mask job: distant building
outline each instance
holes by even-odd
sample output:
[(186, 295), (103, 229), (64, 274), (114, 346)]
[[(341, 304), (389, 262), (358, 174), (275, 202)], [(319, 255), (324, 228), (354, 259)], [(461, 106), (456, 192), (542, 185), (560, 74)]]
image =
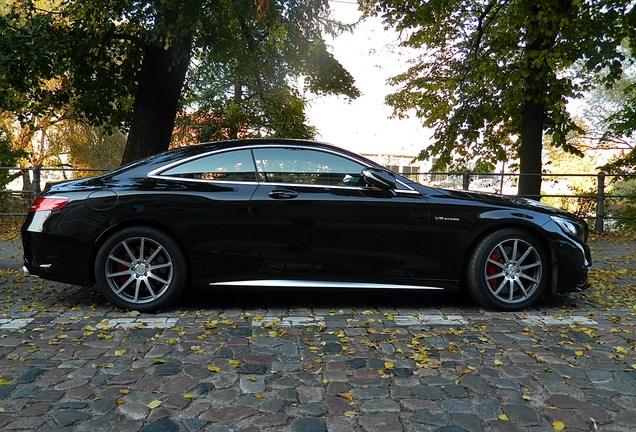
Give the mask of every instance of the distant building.
[(375, 162), (395, 172), (419, 182), (423, 182), (424, 178), (422, 173), (427, 173), (431, 171), (432, 164), (431, 161), (424, 161), (414, 160), (416, 156), (404, 155), (374, 154), (362, 154), (362, 155)]

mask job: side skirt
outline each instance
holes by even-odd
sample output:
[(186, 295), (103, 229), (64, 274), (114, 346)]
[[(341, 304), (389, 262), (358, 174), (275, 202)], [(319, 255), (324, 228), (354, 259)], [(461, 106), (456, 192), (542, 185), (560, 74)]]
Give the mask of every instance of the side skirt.
[(368, 289), (372, 288), (383, 289), (406, 289), (443, 291), (445, 288), (414, 285), (390, 284), (366, 283), (342, 282), (320, 281), (290, 280), (247, 280), (245, 281), (230, 281), (209, 283), (210, 286), (237, 286), (260, 287), (304, 287), (327, 288), (359, 288)]

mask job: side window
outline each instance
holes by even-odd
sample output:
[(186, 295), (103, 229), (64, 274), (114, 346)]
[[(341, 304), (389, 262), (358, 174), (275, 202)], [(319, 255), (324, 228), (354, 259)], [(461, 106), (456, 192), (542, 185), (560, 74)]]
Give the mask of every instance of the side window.
[(361, 175), (364, 165), (332, 153), (308, 149), (284, 148), (265, 148), (263, 149), (253, 149), (260, 181), (283, 183), (289, 183), (323, 185), (354, 186), (362, 185)]
[(176, 177), (206, 180), (231, 181), (256, 181), (256, 173), (251, 153), (249, 150), (237, 150), (217, 153), (195, 159), (170, 168), (160, 173), (161, 176)]

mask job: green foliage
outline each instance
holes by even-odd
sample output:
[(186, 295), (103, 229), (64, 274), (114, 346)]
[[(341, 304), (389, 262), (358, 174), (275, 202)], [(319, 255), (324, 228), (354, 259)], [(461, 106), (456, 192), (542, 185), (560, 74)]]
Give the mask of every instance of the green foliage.
[(629, 31), (626, 15), (632, 3), (627, 0), (587, 2), (544, 0), (505, 2), (478, 0), (361, 0), (368, 15), (380, 15), (388, 26), (393, 26), (406, 37), (402, 45), (421, 51), (409, 69), (390, 80), (399, 90), (386, 98), (398, 118), (414, 114), (423, 121), (423, 125), (432, 129), (434, 142), (420, 153), (419, 159), (439, 158), (439, 169), (445, 166), (453, 170), (462, 170), (473, 158), (480, 166), (493, 167), (496, 162), (508, 160), (506, 152), (518, 153), (522, 141), (534, 146), (533, 154), (540, 162), (541, 140), (532, 145), (528, 132), (546, 132), (552, 136), (552, 145), (577, 153), (576, 149), (568, 145), (567, 134), (581, 131), (566, 110), (567, 99), (580, 97), (582, 91), (595, 85), (596, 73), (608, 85), (620, 76), (623, 56), (618, 47)]
[(609, 200), (607, 215), (617, 218), (607, 224), (607, 228), (612, 231), (616, 231), (622, 234), (632, 235), (636, 235), (636, 178), (630, 178), (632, 179), (620, 181), (613, 185), (612, 194), (615, 198)]
[[(581, 217), (592, 217), (595, 213), (597, 201), (596, 196), (598, 189), (597, 175), (585, 176), (571, 176), (567, 173), (587, 174), (596, 172), (597, 158), (592, 154), (585, 154), (585, 156), (565, 152), (555, 146), (549, 146), (544, 158), (543, 169), (544, 174), (554, 174), (554, 176), (545, 177), (544, 182), (553, 185), (552, 189), (559, 192), (555, 194), (574, 195), (573, 197), (544, 197), (541, 201), (573, 213)], [(584, 144), (581, 139), (570, 135), (569, 145), (578, 149), (583, 148)]]
[[(100, 13), (106, 18), (101, 28), (96, 25), (95, 17), (78, 13), (75, 2), (39, 2), (22, 0), (12, 2), (8, 13), (0, 15), (0, 80), (3, 84), (0, 88), (0, 107), (14, 114), (23, 122), (35, 116), (59, 116), (61, 112), (70, 110), (94, 123), (124, 127), (129, 120), (135, 86), (135, 77), (140, 59), (140, 52), (131, 41), (115, 35), (114, 16), (106, 16), (103, 3)], [(82, 2), (88, 10), (97, 6), (97, 1)]]
[(308, 125), (304, 111), (305, 105), (302, 99), (284, 93), (271, 100), (263, 100), (259, 98), (244, 99), (237, 103), (231, 98), (201, 102), (206, 107), (190, 114), (182, 114), (177, 117), (172, 138), (172, 146), (184, 146), (194, 143), (239, 138), (243, 139), (248, 138), (272, 137), (306, 139), (312, 139), (315, 135), (315, 128)]
[[(11, 141), (7, 133), (2, 126), (0, 129), (0, 167), (14, 167), (18, 165), (18, 159), (28, 157), (25, 151), (12, 149)], [(32, 197), (25, 198), (23, 195), (4, 192), (0, 192), (0, 213), (25, 212)], [(8, 170), (0, 170), (0, 191), (5, 191), (8, 184), (22, 173), (13, 173)], [(13, 219), (3, 221), (3, 229), (0, 229), (0, 235), (5, 228), (7, 228), (15, 223)]]
[[(74, 121), (65, 121), (59, 123), (48, 132), (49, 152), (58, 158), (56, 165), (62, 166), (66, 164), (75, 169), (86, 169), (90, 168), (113, 169), (119, 166), (127, 139), (121, 132), (114, 129), (108, 130), (98, 127), (93, 127), (84, 122)], [(60, 158), (61, 154), (67, 156), (65, 162)]]
[(614, 174), (618, 175), (617, 179), (623, 177), (636, 174), (636, 147), (624, 155), (619, 157), (615, 158), (603, 166), (599, 167), (599, 169), (606, 173), (610, 174)]
[[(636, 173), (636, 153), (634, 144), (636, 136), (636, 65), (630, 57), (624, 64), (624, 72), (622, 77), (614, 83), (612, 87), (601, 86), (593, 89), (585, 99), (585, 104), (582, 110), (583, 117), (588, 124), (587, 135), (596, 140), (597, 148), (620, 151), (615, 158), (598, 168), (606, 173), (619, 175), (613, 181)], [(626, 47), (625, 52), (631, 52)]]
[(608, 132), (615, 136), (622, 137), (629, 137), (633, 136), (636, 129), (636, 77), (631, 77), (631, 83), (622, 90), (623, 100), (620, 109), (615, 112), (610, 114), (605, 121), (608, 126)]
[[(258, 19), (247, 19), (254, 14), (254, 3), (232, 2), (233, 19), (228, 21), (223, 37), (225, 42), (224, 50), (207, 50), (198, 55), (199, 66), (190, 71), (187, 86), (189, 92), (184, 104), (188, 111), (197, 110), (196, 121), (188, 125), (193, 116), (181, 116), (176, 123), (181, 128), (190, 126), (196, 128), (198, 138), (203, 141), (218, 139), (272, 136), (294, 138), (313, 138), (316, 129), (306, 123), (304, 89), (316, 94), (343, 94), (353, 98), (359, 95), (352, 78), (327, 50), (321, 32), (338, 30), (338, 24), (329, 20), (326, 4), (322, 0), (302, 3), (284, 2), (270, 4), (270, 9)], [(182, 137), (178, 136), (172, 140), (182, 141)], [(301, 88), (298, 82), (303, 82), (305, 88)]]
[[(0, 104), (0, 108), (12, 113), (24, 122), (43, 116), (59, 118), (65, 116), (99, 127), (138, 131), (132, 124), (151, 124), (153, 117), (152, 109), (139, 118), (132, 113), (139, 105), (138, 92), (153, 76), (140, 74), (143, 62), (152, 50), (169, 53), (173, 61), (166, 66), (170, 71), (189, 60), (189, 80), (181, 102), (184, 108), (219, 111), (214, 118), (224, 121), (218, 128), (230, 130), (233, 137), (242, 128), (254, 135), (310, 137), (316, 132), (306, 122), (304, 101), (300, 89), (294, 83), (304, 76), (306, 89), (316, 94), (343, 94), (354, 98), (359, 94), (350, 75), (328, 52), (323, 34), (341, 32), (345, 27), (329, 19), (329, 4), (323, 0), (170, 0), (143, 2), (131, 0), (11, 0), (0, 12)], [(162, 101), (172, 98), (165, 86), (150, 86)], [(156, 143), (143, 142), (143, 132), (140, 140), (126, 144), (157, 149)], [(158, 146), (168, 148), (168, 140)]]
[(615, 174), (622, 178), (631, 175), (636, 174), (636, 150), (633, 139), (635, 135), (636, 127), (636, 77), (632, 76), (622, 81), (630, 83), (623, 87), (618, 101), (614, 100), (614, 105), (619, 105), (613, 110), (608, 112), (606, 116), (602, 119), (602, 125), (607, 128), (601, 138), (602, 144), (613, 144), (619, 142), (625, 143), (631, 141), (631, 144), (623, 145), (622, 148), (631, 147), (632, 148), (599, 168), (609, 174)]
[[(0, 127), (0, 167), (16, 167), (19, 159), (27, 157), (26, 151), (18, 150), (13, 150), (9, 137), (5, 130)], [(16, 175), (12, 175), (10, 171), (4, 170), (0, 170), (0, 190), (5, 189), (6, 185), (14, 179)]]

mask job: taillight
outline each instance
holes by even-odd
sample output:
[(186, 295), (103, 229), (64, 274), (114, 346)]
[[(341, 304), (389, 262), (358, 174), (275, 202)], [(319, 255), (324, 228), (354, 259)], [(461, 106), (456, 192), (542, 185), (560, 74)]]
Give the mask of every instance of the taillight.
[(28, 211), (29, 213), (41, 211), (53, 211), (58, 209), (65, 205), (69, 201), (68, 198), (64, 198), (62, 197), (58, 198), (46, 197), (37, 198)]

